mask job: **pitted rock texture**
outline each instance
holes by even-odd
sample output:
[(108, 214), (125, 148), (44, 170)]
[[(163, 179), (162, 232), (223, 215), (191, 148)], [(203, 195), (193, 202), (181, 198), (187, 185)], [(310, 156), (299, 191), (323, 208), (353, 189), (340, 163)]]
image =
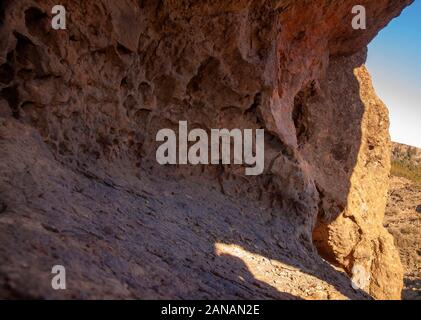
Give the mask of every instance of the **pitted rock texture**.
[[(382, 226), (390, 166), (387, 110), (374, 93), (364, 62), (367, 43), (412, 0), (360, 1), (370, 17), (367, 31), (351, 29), (353, 1), (265, 1), (259, 0), (215, 1), (130, 1), (62, 1), (68, 12), (67, 30), (52, 31), (50, 24), (53, 1), (21, 1), (3, 1), (0, 6), (0, 142), (1, 146), (0, 179), (0, 297), (229, 298), (368, 298), (366, 292), (351, 289), (349, 277), (355, 265), (363, 266), (372, 277), (365, 291), (375, 298), (399, 298), (402, 287), (402, 269), (391, 237)], [(265, 173), (256, 177), (245, 176), (243, 165), (161, 167), (155, 162), (156, 132), (163, 128), (176, 128), (179, 120), (187, 120), (191, 128), (265, 128)], [(50, 272), (53, 264), (67, 265), (72, 289), (62, 293), (50, 289)]]

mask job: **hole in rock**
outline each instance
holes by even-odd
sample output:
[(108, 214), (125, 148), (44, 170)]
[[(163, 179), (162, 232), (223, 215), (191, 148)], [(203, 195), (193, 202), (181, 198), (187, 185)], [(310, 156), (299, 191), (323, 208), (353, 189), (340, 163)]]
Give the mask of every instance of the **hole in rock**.
[(117, 51), (119, 54), (124, 56), (125, 55), (129, 55), (133, 53), (131, 50), (119, 43), (118, 43), (117, 47)]
[(47, 30), (46, 29), (47, 15), (40, 10), (40, 9), (33, 7), (31, 7), (25, 11), (25, 23), (30, 34), (36, 36), (44, 36)]
[(4, 0), (0, 1), (0, 26), (4, 25), (5, 17), (6, 17), (5, 13), (7, 5), (9, 4), (10, 0)]
[(6, 63), (1, 66), (0, 67), (0, 83), (8, 85), (13, 79), (14, 77), (14, 71), (12, 67), (9, 63)]

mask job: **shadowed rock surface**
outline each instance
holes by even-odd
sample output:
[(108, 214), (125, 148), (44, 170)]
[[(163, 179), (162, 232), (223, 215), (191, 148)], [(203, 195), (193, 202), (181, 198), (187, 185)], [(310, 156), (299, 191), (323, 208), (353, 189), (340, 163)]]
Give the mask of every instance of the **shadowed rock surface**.
[[(367, 31), (351, 29), (353, 1), (263, 1), (259, 0), (213, 1), (62, 1), (68, 12), (68, 30), (52, 31), (50, 24), (53, 1), (21, 1), (1, 1), (0, 15), (0, 101), (0, 298), (217, 298), (328, 299), (399, 298), (402, 287), (402, 267), (391, 236), (383, 226), (390, 165), (387, 109), (375, 94), (365, 64), (367, 42), (411, 1), (361, 1), (370, 17)], [(159, 166), (155, 160), (155, 135), (160, 128), (176, 128), (179, 120), (188, 120), (190, 128), (265, 129), (265, 172), (259, 177), (244, 176), (244, 166)], [(372, 279), (364, 290), (352, 290), (349, 277), (354, 266), (363, 266)], [(51, 268), (58, 263), (66, 267), (68, 291), (51, 290)]]

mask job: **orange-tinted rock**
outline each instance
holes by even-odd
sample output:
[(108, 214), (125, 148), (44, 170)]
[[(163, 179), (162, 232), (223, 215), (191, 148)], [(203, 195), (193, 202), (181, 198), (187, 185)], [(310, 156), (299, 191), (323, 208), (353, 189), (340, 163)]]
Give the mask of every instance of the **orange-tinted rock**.
[[(3, 1), (0, 10), (5, 19), (0, 26), (0, 120), (0, 143), (4, 152), (0, 166), (0, 198), (6, 209), (0, 215), (0, 259), (0, 297), (61, 297), (49, 287), (50, 265), (65, 263), (72, 273), (73, 288), (65, 293), (66, 297), (239, 298), (295, 298), (300, 297), (367, 298), (364, 292), (351, 290), (349, 278), (319, 258), (314, 243), (323, 257), (351, 274), (355, 265), (362, 265), (372, 276), (366, 291), (376, 298), (399, 298), (402, 282), (402, 271), (392, 238), (382, 226), (390, 165), (387, 109), (375, 95), (365, 66), (365, 45), (412, 0), (359, 2), (366, 7), (369, 17), (368, 30), (353, 30), (351, 26), (353, 1), (260, 1), (256, 0), (180, 1), (63, 1), (68, 13), (67, 30), (54, 31), (49, 27), (52, 1)], [(161, 128), (175, 128), (179, 120), (187, 120), (194, 128), (266, 128), (265, 173), (257, 177), (245, 177), (243, 166), (161, 167), (155, 161), (155, 134)], [(247, 260), (256, 255), (277, 261), (276, 265), (291, 265), (299, 275), (291, 288), (286, 285), (288, 273), (274, 272), (279, 285), (269, 285), (249, 269), (256, 263), (218, 254), (219, 243), (235, 244), (227, 249), (240, 247), (251, 254), (240, 253)], [(306, 294), (304, 283), (308, 286), (323, 287)], [(240, 272), (246, 286), (234, 276)]]

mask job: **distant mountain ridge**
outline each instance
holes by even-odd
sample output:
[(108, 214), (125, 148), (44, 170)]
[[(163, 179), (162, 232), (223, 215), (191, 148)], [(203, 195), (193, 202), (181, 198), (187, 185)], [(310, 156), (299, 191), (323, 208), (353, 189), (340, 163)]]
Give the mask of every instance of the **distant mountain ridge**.
[(392, 150), (392, 166), (391, 173), (393, 176), (402, 177), (408, 179), (417, 185), (421, 185), (421, 149), (416, 147), (398, 143), (393, 143)]
[(393, 142), (392, 147), (392, 160), (395, 161), (399, 161), (414, 165), (421, 165), (421, 148), (419, 148), (399, 143)]

